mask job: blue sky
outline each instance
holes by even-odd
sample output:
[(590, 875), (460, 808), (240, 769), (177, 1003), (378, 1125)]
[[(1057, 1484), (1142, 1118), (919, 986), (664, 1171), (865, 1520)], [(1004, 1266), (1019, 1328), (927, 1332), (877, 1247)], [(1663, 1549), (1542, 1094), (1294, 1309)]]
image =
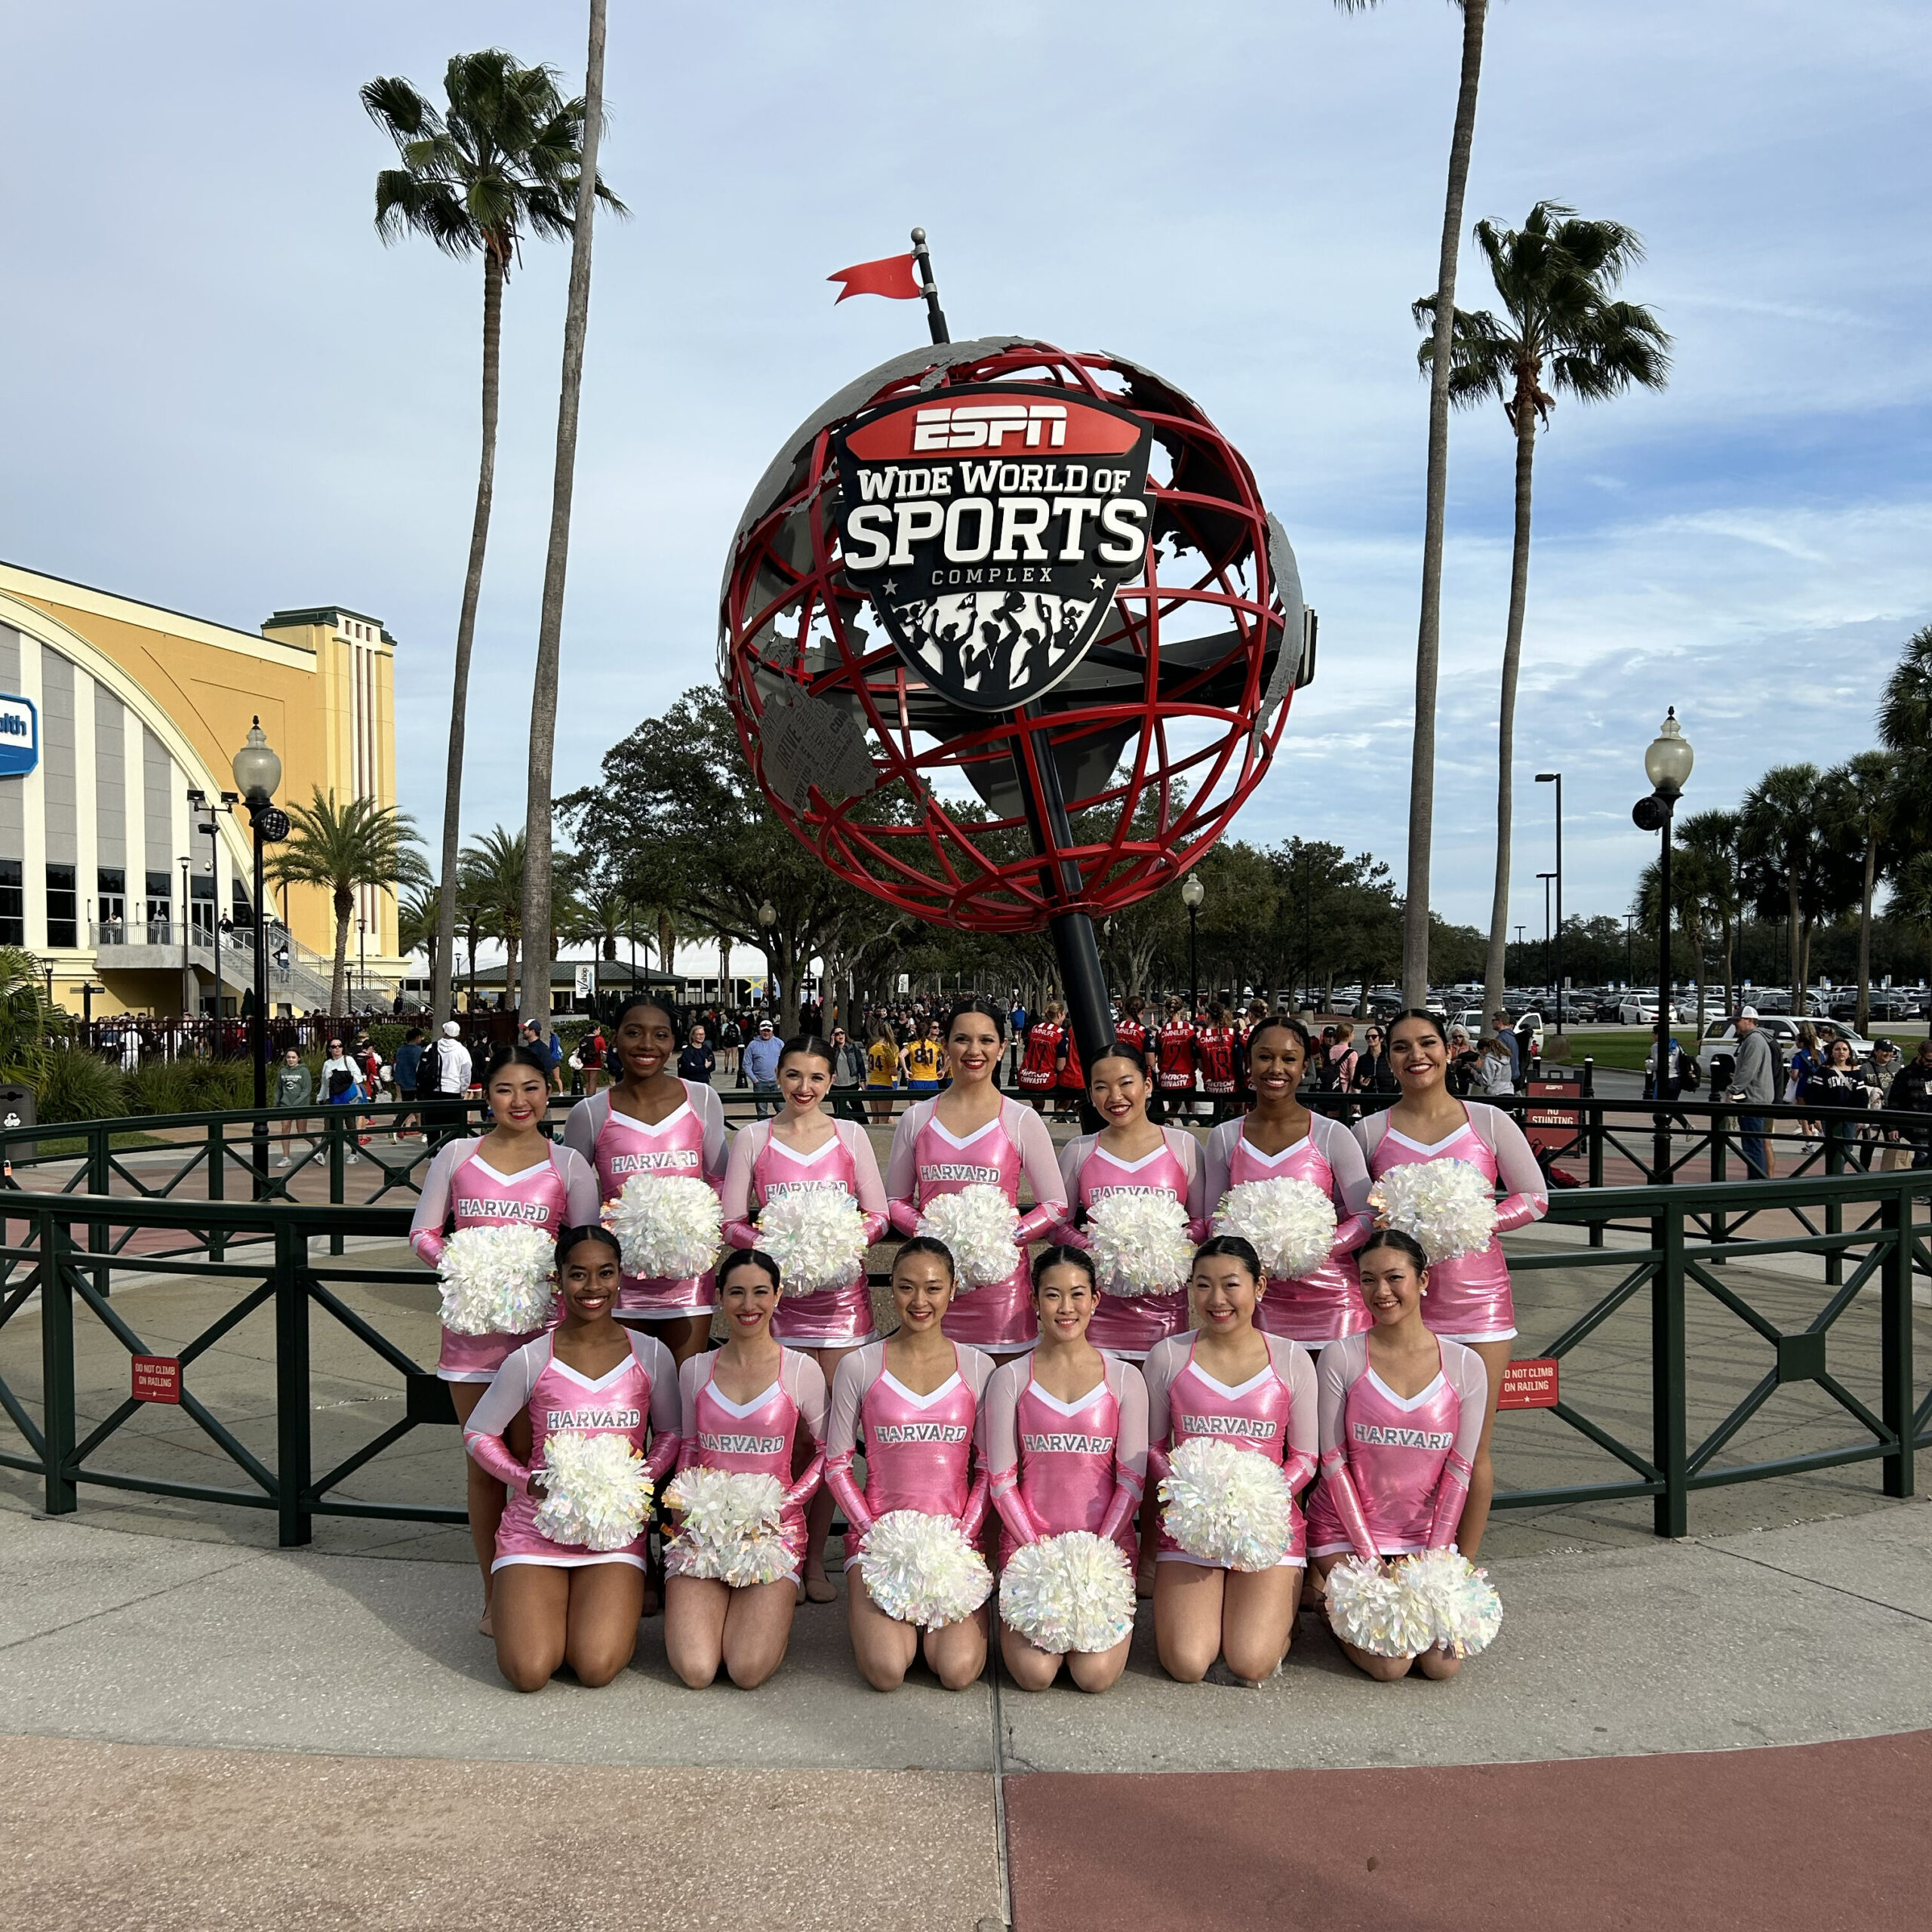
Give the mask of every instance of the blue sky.
[[(1324, 631), (1320, 681), (1297, 699), (1276, 770), (1237, 825), (1247, 838), (1324, 837), (1402, 863), (1426, 417), (1407, 304), (1432, 282), (1458, 46), (1458, 17), (1439, 0), (1397, 0), (1352, 17), (1318, 0), (1257, 4), (648, 8), (615, 0), (605, 170), (635, 216), (598, 228), (567, 624), (557, 789), (588, 782), (607, 744), (711, 669), (716, 582), (737, 512), (782, 434), (826, 392), (921, 335), (915, 304), (832, 301), (824, 276), (930, 229), (955, 333), (1021, 332), (1134, 355), (1189, 389), (1247, 453), (1292, 538)], [(1549, 810), (1534, 771), (1566, 771), (1567, 901), (1577, 911), (1621, 911), (1649, 844), (1629, 823), (1645, 743), (1673, 702), (1699, 753), (1690, 802), (1729, 804), (1770, 761), (1838, 759), (1868, 745), (1878, 688), (1906, 635), (1932, 619), (1925, 75), (1932, 70), (1932, 10), (1897, 0), (1824, 10), (1789, 0), (1503, 0), (1493, 8), (1468, 211), (1517, 223), (1540, 196), (1636, 226), (1650, 254), (1629, 284), (1678, 338), (1669, 390), (1558, 414), (1542, 451), (1521, 700), (1515, 920), (1537, 924)], [(8, 461), (0, 470), (0, 556), (252, 629), (272, 608), (337, 600), (382, 617), (398, 638), (401, 791), (427, 832), (438, 823), (449, 661), (473, 491), (480, 270), (373, 234), (371, 184), (388, 152), (355, 96), (379, 72), (435, 85), (448, 54), (494, 42), (580, 75), (583, 20), (578, 5), (13, 4), (0, 9), (12, 124), (0, 180), (7, 291), (0, 325)], [(521, 819), (528, 686), (546, 530), (565, 252), (533, 245), (509, 291), (497, 509), (473, 687), (466, 831)], [(1434, 901), (1451, 918), (1486, 920), (1492, 847), (1495, 693), (1508, 580), (1511, 439), (1495, 408), (1457, 419), (1452, 440)], [(1489, 299), (1481, 266), (1465, 249), (1463, 305)]]

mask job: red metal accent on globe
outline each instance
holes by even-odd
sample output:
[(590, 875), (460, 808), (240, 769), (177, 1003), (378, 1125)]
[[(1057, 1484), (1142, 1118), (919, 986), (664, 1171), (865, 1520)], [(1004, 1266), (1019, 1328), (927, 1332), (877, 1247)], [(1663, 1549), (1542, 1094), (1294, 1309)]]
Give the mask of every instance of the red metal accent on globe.
[[(979, 931), (1032, 931), (1070, 908), (1103, 918), (1180, 878), (1218, 837), (1269, 768), (1302, 660), (1303, 615), (1299, 576), (1284, 534), (1266, 511), (1247, 463), (1189, 398), (1131, 361), (1007, 337), (932, 346), (897, 358), (847, 388), (800, 427), (754, 493), (734, 543), (721, 599), (720, 674), (752, 773), (783, 821), (836, 874), (904, 911), (931, 921)], [(1021, 713), (972, 712), (947, 702), (910, 669), (883, 632), (869, 597), (844, 573), (838, 546), (838, 478), (831, 438), (862, 409), (921, 391), (935, 396), (989, 381), (1083, 394), (1128, 409), (1149, 424), (1155, 447), (1146, 491), (1152, 509), (1145, 558), (1117, 591), (1099, 635), (1071, 674)], [(1059, 840), (1039, 821), (1014, 761), (1051, 755), (1058, 767), (1072, 839)]]

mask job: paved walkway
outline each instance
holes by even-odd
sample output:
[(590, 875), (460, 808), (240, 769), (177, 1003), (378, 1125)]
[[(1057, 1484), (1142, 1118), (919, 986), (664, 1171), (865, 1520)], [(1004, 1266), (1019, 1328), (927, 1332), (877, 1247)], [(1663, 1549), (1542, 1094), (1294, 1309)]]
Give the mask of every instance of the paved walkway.
[(559, 1680), (534, 1698), (509, 1693), (474, 1626), (474, 1574), (460, 1562), (285, 1552), (0, 1512), (0, 1817), (34, 1857), (13, 1863), (0, 1925), (69, 1926), (815, 1926), (974, 1928), (1011, 1916), (1020, 1931), (1259, 1924), (1451, 1927), (1574, 1924), (1901, 1926), (1926, 1847), (1922, 1800), (1932, 1723), (1932, 1507), (1911, 1502), (1774, 1531), (1494, 1561), (1508, 1617), (1497, 1647), (1451, 1684), (1370, 1685), (1308, 1617), (1281, 1676), (1262, 1690), (1172, 1684), (1158, 1670), (1145, 1611), (1128, 1675), (1107, 1697), (1025, 1696), (994, 1678), (955, 1696), (921, 1678), (890, 1697), (864, 1690), (852, 1668), (838, 1606), (801, 1609), (784, 1670), (759, 1693), (685, 1690), (663, 1665), (660, 1623), (646, 1623), (636, 1663), (603, 1691)]

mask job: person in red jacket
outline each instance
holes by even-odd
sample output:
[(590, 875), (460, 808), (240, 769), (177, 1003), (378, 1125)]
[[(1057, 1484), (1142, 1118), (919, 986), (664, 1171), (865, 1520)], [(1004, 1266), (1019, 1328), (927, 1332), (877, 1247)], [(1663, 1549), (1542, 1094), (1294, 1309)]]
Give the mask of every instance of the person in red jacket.
[(1238, 1048), (1236, 1034), (1226, 1009), (1217, 1003), (1209, 1008), (1208, 1023), (1197, 1034), (1196, 1050), (1203, 1093), (1211, 1100), (1212, 1118), (1217, 1121), (1233, 1116), (1238, 1086)]
[(1166, 1017), (1155, 1040), (1160, 1094), (1176, 1118), (1183, 1117), (1192, 1104), (1197, 1061), (1196, 1031), (1190, 1019), (1183, 1013), (1180, 999), (1170, 996), (1166, 1004)]
[(1149, 1029), (1143, 1018), (1145, 1002), (1138, 995), (1128, 995), (1121, 1003), (1121, 1012), (1115, 1029), (1115, 1042), (1140, 1058), (1151, 1080), (1155, 1072), (1149, 1047)]
[(1046, 1097), (1057, 1090), (1066, 1034), (1063, 1008), (1056, 1001), (1047, 1006), (1044, 1017), (1029, 1028), (1018, 1078), (1021, 1095), (1032, 1102), (1036, 1111), (1044, 1112)]
[(1086, 1092), (1086, 1081), (1073, 1029), (1070, 1023), (1066, 1026), (1063, 1038), (1057, 1085), (1057, 1118), (1078, 1119), (1080, 1108)]

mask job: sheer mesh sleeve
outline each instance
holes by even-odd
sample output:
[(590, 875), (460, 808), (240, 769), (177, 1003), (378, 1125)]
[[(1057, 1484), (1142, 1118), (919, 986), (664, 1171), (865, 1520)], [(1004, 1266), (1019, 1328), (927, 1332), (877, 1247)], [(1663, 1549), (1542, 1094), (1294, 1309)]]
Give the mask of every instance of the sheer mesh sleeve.
[(750, 1196), (754, 1163), (769, 1134), (769, 1123), (761, 1121), (740, 1130), (732, 1143), (721, 1186), (722, 1236), (726, 1246), (751, 1250), (757, 1245), (756, 1229), (752, 1224), (755, 1211)]
[(989, 1478), (987, 1464), (986, 1395), (995, 1368), (992, 1358), (977, 1349), (960, 1345), (956, 1350), (961, 1378), (973, 1389), (975, 1398), (975, 1420), (972, 1444), (974, 1474), (960, 1523), (962, 1533), (970, 1543), (976, 1539), (983, 1521), (989, 1498)]
[(1337, 1200), (1337, 1226), (1330, 1253), (1336, 1259), (1353, 1252), (1365, 1241), (1374, 1226), (1374, 1216), (1367, 1199), (1372, 1186), (1362, 1148), (1353, 1134), (1339, 1123), (1318, 1115), (1311, 1124), (1317, 1145), (1333, 1173)]
[(826, 1462), (826, 1441), (828, 1398), (823, 1374), (818, 1364), (808, 1356), (786, 1348), (781, 1355), (780, 1382), (798, 1410), (801, 1419), (816, 1447), (806, 1468), (796, 1476), (784, 1495), (786, 1505), (795, 1507), (802, 1504), (817, 1491), (823, 1478)]
[(1069, 1140), (1061, 1149), (1057, 1164), (1066, 1204), (1063, 1213), (1046, 1232), (1048, 1239), (1085, 1251), (1091, 1245), (1088, 1236), (1076, 1225), (1078, 1209), (1080, 1172), (1097, 1142), (1097, 1135), (1079, 1135)]
[(1046, 1230), (1065, 1217), (1067, 1200), (1049, 1130), (1038, 1114), (1013, 1100), (1002, 1103), (1002, 1125), (1020, 1154), (1025, 1177), (1033, 1192), (1036, 1205), (1021, 1218), (1016, 1239), (1023, 1245), (1041, 1238)]
[(1323, 1349), (1317, 1377), (1321, 1474), (1324, 1492), (1334, 1505), (1356, 1555), (1367, 1562), (1375, 1563), (1380, 1558), (1348, 1466), (1346, 1435), (1346, 1408), (1348, 1391), (1367, 1366), (1365, 1337), (1358, 1334), (1331, 1343)]
[(864, 1396), (883, 1369), (884, 1343), (872, 1343), (846, 1353), (835, 1371), (823, 1443), (826, 1454), (825, 1478), (853, 1534), (862, 1537), (870, 1528), (873, 1520), (852, 1473)]
[(1023, 1358), (1000, 1365), (990, 1380), (980, 1411), (984, 1440), (984, 1456), (992, 1500), (1005, 1526), (1018, 1543), (1026, 1544), (1038, 1540), (1044, 1533), (1020, 1491), (1017, 1407), (1031, 1371), (1027, 1360)]
[(1312, 1358), (1303, 1346), (1288, 1338), (1270, 1334), (1266, 1339), (1275, 1373), (1290, 1389), (1290, 1409), (1283, 1469), (1291, 1491), (1300, 1491), (1314, 1475), (1318, 1463), (1320, 1441), (1317, 1378)]
[(657, 1337), (632, 1331), (632, 1353), (649, 1380), (651, 1391), (649, 1417), (651, 1441), (645, 1460), (646, 1469), (654, 1484), (661, 1485), (665, 1477), (678, 1462), (682, 1441), (682, 1405), (677, 1365), (668, 1348)]
[(1208, 1226), (1205, 1166), (1199, 1141), (1185, 1129), (1169, 1125), (1162, 1128), (1164, 1140), (1186, 1178), (1187, 1187), (1184, 1204), (1188, 1219), (1188, 1238), (1198, 1244), (1206, 1238)]
[(561, 1137), (564, 1145), (576, 1151), (595, 1168), (595, 1140), (609, 1109), (608, 1092), (589, 1097), (571, 1109), (566, 1117)]
[(705, 1351), (688, 1358), (678, 1367), (677, 1379), (680, 1401), (680, 1452), (677, 1467), (681, 1470), (698, 1465), (700, 1453), (697, 1405), (698, 1397), (707, 1380), (712, 1362), (712, 1352)]
[(478, 1143), (474, 1140), (448, 1142), (434, 1155), (426, 1174), (411, 1226), (410, 1241), (413, 1250), (424, 1263), (432, 1268), (438, 1266), (450, 1214), (453, 1177), (456, 1166), (474, 1152)]
[(1366, 1115), (1352, 1127), (1351, 1132), (1361, 1149), (1367, 1170), (1372, 1178), (1375, 1172), (1375, 1155), (1387, 1125), (1386, 1112), (1378, 1110)]
[(1542, 1218), (1548, 1209), (1547, 1185), (1532, 1149), (1514, 1119), (1498, 1109), (1472, 1104), (1468, 1109), (1473, 1128), (1496, 1156), (1500, 1183), (1506, 1196), (1497, 1205), (1497, 1233), (1507, 1232)]
[(721, 1103), (714, 1088), (708, 1082), (700, 1084), (688, 1081), (682, 1083), (703, 1127), (703, 1175), (715, 1186), (721, 1183), (727, 1167), (728, 1136)]
[(599, 1221), (601, 1207), (600, 1191), (595, 1168), (586, 1158), (572, 1148), (553, 1146), (551, 1158), (562, 1179), (565, 1189), (568, 1224), (575, 1228), (593, 1225)]
[(1171, 1431), (1168, 1397), (1173, 1380), (1185, 1364), (1191, 1335), (1165, 1338), (1148, 1354), (1143, 1372), (1146, 1401), (1148, 1444), (1146, 1467), (1149, 1475), (1157, 1481), (1168, 1473)]
[(837, 1130), (853, 1161), (857, 1201), (864, 1220), (868, 1244), (878, 1241), (890, 1224), (886, 1192), (869, 1136), (862, 1124), (850, 1120), (837, 1121)]
[(514, 1352), (503, 1363), (474, 1409), (464, 1428), (464, 1446), (471, 1459), (497, 1478), (524, 1494), (529, 1491), (532, 1472), (515, 1458), (503, 1439), (503, 1433), (528, 1404), (538, 1375), (550, 1357), (550, 1340), (545, 1337)]
[(1209, 1216), (1228, 1192), (1233, 1154), (1241, 1131), (1241, 1121), (1237, 1118), (1214, 1126), (1208, 1137), (1202, 1158), (1204, 1195)]
[(1441, 1343), (1444, 1373), (1457, 1391), (1460, 1406), (1457, 1438), (1438, 1479), (1431, 1512), (1428, 1547), (1432, 1549), (1453, 1546), (1466, 1500), (1474, 1456), (1479, 1444), (1487, 1409), (1487, 1374), (1481, 1358), (1466, 1346), (1445, 1340)]
[(894, 1137), (884, 1183), (892, 1229), (909, 1237), (916, 1232), (918, 1219), (916, 1148), (917, 1136), (931, 1114), (934, 1103), (928, 1100), (907, 1109), (900, 1116)]
[(1106, 1357), (1106, 1378), (1116, 1399), (1118, 1420), (1115, 1448), (1115, 1488), (1098, 1534), (1109, 1539), (1120, 1534), (1143, 1494), (1148, 1459), (1148, 1401), (1146, 1386), (1140, 1371), (1131, 1364)]

